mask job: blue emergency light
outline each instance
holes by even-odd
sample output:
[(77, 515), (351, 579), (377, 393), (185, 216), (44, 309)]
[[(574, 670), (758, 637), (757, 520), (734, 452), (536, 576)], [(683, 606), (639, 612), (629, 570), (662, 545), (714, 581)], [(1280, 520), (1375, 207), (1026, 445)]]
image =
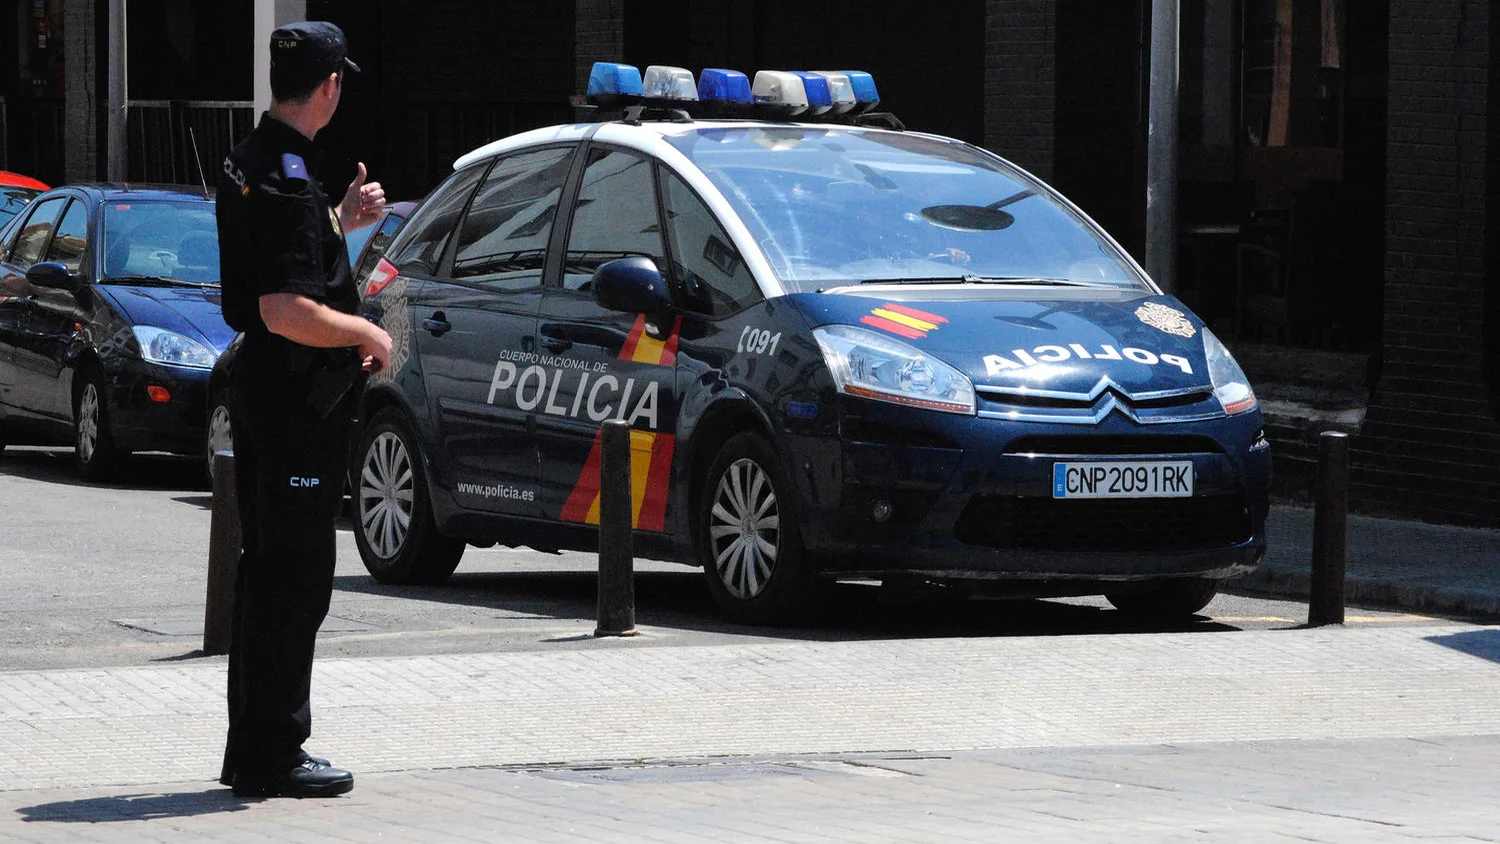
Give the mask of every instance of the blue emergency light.
[(857, 104), (855, 110), (858, 114), (865, 112), (877, 106), (880, 100), (873, 77), (868, 72), (853, 70), (840, 71), (849, 78), (855, 99)]
[(596, 62), (591, 69), (586, 96), (588, 102), (600, 105), (611, 105), (638, 100), (643, 94), (642, 78), (639, 69), (631, 65), (618, 63)]
[(698, 87), (698, 98), (705, 103), (715, 103), (730, 106), (748, 106), (754, 103), (750, 80), (744, 73), (730, 69), (714, 68), (705, 68), (699, 76)]
[(808, 103), (807, 115), (818, 115), (827, 113), (833, 108), (834, 104), (827, 79), (819, 73), (797, 71), (796, 75), (802, 79)]

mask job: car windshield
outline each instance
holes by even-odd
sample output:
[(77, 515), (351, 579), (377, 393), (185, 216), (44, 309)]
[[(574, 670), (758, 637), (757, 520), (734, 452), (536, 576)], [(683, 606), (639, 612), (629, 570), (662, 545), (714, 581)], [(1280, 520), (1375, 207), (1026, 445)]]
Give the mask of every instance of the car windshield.
[(219, 253), (214, 204), (200, 200), (173, 200), (111, 199), (104, 204), (101, 277), (107, 281), (146, 278), (172, 280), (200, 284), (217, 284), (220, 278)]
[(32, 199), (42, 192), (31, 188), (15, 186), (0, 186), (0, 227), (2, 227), (22, 211)]
[(1144, 288), (1144, 280), (1115, 245), (1043, 185), (1002, 161), (960, 144), (913, 135), (845, 127), (746, 127), (705, 128), (666, 137), (721, 189), (761, 247), (786, 288), (806, 292), (836, 284), (868, 282), (1081, 283)]

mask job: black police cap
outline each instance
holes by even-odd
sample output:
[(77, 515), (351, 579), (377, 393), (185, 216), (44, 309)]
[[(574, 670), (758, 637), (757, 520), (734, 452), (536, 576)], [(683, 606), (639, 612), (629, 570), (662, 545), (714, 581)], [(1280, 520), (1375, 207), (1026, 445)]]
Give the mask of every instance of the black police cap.
[(349, 59), (347, 41), (341, 29), (333, 23), (322, 21), (303, 21), (283, 25), (272, 32), (270, 41), (271, 71), (284, 79), (313, 82), (340, 69), (360, 72), (359, 66)]

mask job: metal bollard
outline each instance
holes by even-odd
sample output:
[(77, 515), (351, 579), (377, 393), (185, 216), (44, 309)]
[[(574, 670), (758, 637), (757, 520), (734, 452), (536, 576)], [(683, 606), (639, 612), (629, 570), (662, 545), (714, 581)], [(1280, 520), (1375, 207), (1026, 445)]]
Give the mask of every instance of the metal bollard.
[(1347, 509), (1349, 462), (1349, 437), (1343, 432), (1325, 431), (1320, 436), (1319, 465), (1315, 491), (1315, 509), (1308, 625), (1343, 624), (1346, 569)]
[(630, 426), (622, 420), (610, 420), (603, 423), (601, 434), (598, 588), (598, 619), (594, 636), (632, 636), (636, 634), (634, 604)]
[(209, 656), (228, 653), (232, 636), (233, 606), (238, 563), (241, 550), (241, 531), (237, 501), (235, 463), (233, 452), (217, 451), (213, 458), (214, 475), (203, 642), (202, 651)]

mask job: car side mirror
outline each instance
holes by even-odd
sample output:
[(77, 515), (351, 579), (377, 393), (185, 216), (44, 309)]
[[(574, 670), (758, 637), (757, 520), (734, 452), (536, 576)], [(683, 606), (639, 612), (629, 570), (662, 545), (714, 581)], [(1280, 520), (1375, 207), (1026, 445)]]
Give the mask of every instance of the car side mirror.
[(82, 285), (82, 278), (81, 274), (71, 272), (65, 265), (57, 262), (40, 262), (31, 266), (26, 273), (27, 281), (36, 286), (63, 290), (69, 292), (77, 292)]
[(654, 261), (645, 257), (630, 257), (611, 261), (600, 266), (593, 275), (590, 286), (596, 303), (609, 310), (631, 313), (660, 314), (668, 310), (670, 302), (666, 281)]

